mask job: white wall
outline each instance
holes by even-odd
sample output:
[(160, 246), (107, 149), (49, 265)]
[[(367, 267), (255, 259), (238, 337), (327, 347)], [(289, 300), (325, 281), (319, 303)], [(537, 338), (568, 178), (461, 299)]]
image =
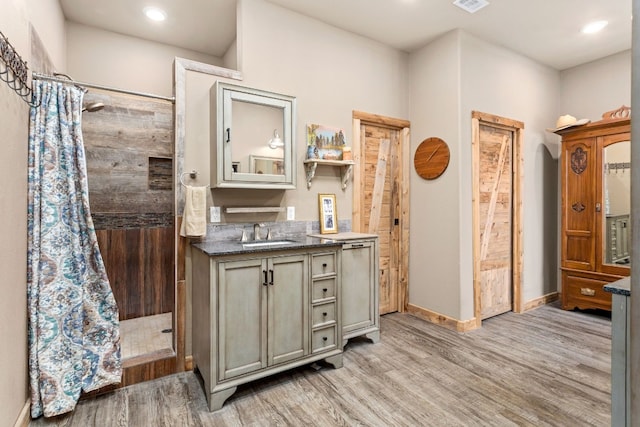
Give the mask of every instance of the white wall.
[(409, 303), (454, 318), (459, 318), (460, 284), (460, 190), (460, 152), (462, 144), (459, 127), (460, 95), (460, 32), (453, 31), (410, 55), (408, 80), (412, 83), (408, 98), (411, 127), (411, 159), (422, 141), (429, 137), (439, 137), (448, 143), (451, 154), (449, 166), (442, 176), (435, 180), (427, 181), (418, 176), (412, 166), (410, 173), (410, 222)]
[[(519, 54), (485, 42), (469, 34), (464, 34), (462, 38), (461, 90), (462, 96), (461, 120), (462, 140), (467, 142), (467, 149), (464, 153), (461, 181), (465, 187), (462, 196), (461, 235), (471, 234), (471, 111), (475, 110), (521, 121), (525, 124), (523, 147), (524, 166), (523, 199), (523, 247), (524, 259), (522, 283), (522, 301), (526, 302), (556, 291), (558, 271), (557, 256), (557, 226), (557, 146), (552, 135), (544, 130), (556, 120), (560, 77), (558, 71), (539, 64)], [(462, 243), (461, 318), (466, 319), (473, 315), (471, 242), (467, 239)]]
[(173, 96), (173, 61), (176, 56), (214, 65), (222, 65), (222, 59), (201, 53), (119, 34), (67, 21), (67, 73), (75, 80), (130, 90), (166, 96)]
[[(311, 188), (307, 190), (304, 169), (306, 124), (315, 123), (345, 129), (348, 143), (352, 142), (352, 110), (359, 110), (406, 119), (407, 113), (405, 100), (407, 55), (399, 51), (260, 0), (241, 0), (238, 7), (238, 62), (242, 64), (243, 81), (234, 83), (265, 90), (295, 96), (297, 100), (296, 157), (298, 190), (284, 191), (212, 190), (213, 198), (216, 204), (224, 206), (233, 205), (248, 198), (284, 206), (296, 206), (296, 220), (318, 220), (317, 193), (336, 193), (339, 219), (351, 219), (352, 183), (345, 192), (341, 188), (340, 172), (337, 168), (319, 167)], [(187, 101), (184, 170), (198, 169), (200, 183), (208, 183), (209, 173), (208, 161), (210, 116), (209, 105), (209, 90), (217, 78), (195, 72), (187, 72)], [(223, 221), (249, 220), (236, 216), (226, 216)], [(284, 214), (277, 219), (284, 220)]]
[(559, 107), (560, 114), (570, 114), (580, 119), (587, 118), (593, 121), (597, 121), (601, 119), (604, 112), (616, 109), (623, 105), (630, 106), (631, 98), (631, 51), (625, 51), (620, 53), (595, 61), (562, 71), (561, 76), (561, 85)]
[(546, 141), (544, 128), (555, 120), (560, 79), (557, 71), (538, 64), (518, 54), (485, 42), (460, 30), (449, 33), (412, 55), (410, 59), (411, 92), (410, 101), (410, 116), (414, 149), (425, 137), (438, 136), (448, 142), (451, 150), (451, 163), (443, 176), (433, 181), (424, 181), (412, 172), (411, 191), (410, 303), (456, 319), (467, 320), (474, 316), (472, 240), (472, 184), (471, 113), (475, 110), (525, 122), (524, 143), (524, 259), (523, 300), (528, 301), (556, 290), (557, 265), (556, 242), (557, 161), (554, 157), (557, 147)]
[[(345, 130), (348, 144), (352, 143), (352, 110), (359, 110), (404, 119), (407, 115), (405, 99), (407, 78), (407, 55), (378, 43), (328, 25), (261, 0), (241, 0), (239, 5), (242, 31), (242, 71), (247, 85), (297, 96), (297, 151), (298, 165), (302, 165), (305, 155), (305, 126), (309, 123), (321, 124)], [(304, 186), (304, 169), (298, 168), (298, 190), (287, 192), (287, 199), (296, 206), (300, 219), (317, 219), (317, 193), (336, 193), (339, 219), (351, 219), (352, 184), (345, 191), (341, 191), (337, 170), (319, 170), (310, 190)]]
[(229, 69), (238, 70), (238, 56), (237, 43), (234, 39), (234, 41), (227, 50), (224, 55), (222, 59), (222, 66)]
[(45, 46), (50, 59), (58, 70), (64, 71), (67, 65), (66, 56), (66, 36), (64, 28), (65, 18), (58, 0), (19, 0), (26, 3), (29, 13), (29, 19), (36, 30), (42, 42)]
[[(0, 250), (0, 269), (4, 278), (0, 283), (0, 335), (4, 344), (0, 349), (0, 427), (13, 426), (22, 412), (29, 398), (28, 378), (26, 274), (27, 230), (26, 222), (27, 196), (27, 169), (29, 106), (3, 82), (0, 82), (0, 126), (2, 130), (3, 152), (0, 170), (0, 179), (3, 184), (0, 188), (0, 233), (5, 243)], [(31, 64), (30, 20), (44, 42), (51, 60), (64, 67), (64, 33), (62, 15), (58, 2), (54, 0), (37, 1), (31, 0), (0, 0), (0, 29), (24, 60)]]

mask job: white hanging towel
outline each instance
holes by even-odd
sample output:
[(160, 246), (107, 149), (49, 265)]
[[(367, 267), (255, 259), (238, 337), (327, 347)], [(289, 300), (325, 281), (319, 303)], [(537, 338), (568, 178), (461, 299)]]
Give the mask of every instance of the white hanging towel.
[(185, 186), (185, 203), (183, 217), (180, 231), (180, 235), (186, 237), (202, 237), (206, 235), (206, 194), (208, 187), (204, 186), (195, 187), (191, 186)]

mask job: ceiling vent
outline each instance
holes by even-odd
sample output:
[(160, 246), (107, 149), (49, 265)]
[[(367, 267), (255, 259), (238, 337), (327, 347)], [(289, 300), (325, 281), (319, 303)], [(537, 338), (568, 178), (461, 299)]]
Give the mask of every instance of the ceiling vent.
[(479, 10), (483, 8), (489, 4), (489, 2), (485, 0), (454, 0), (453, 4), (470, 13), (474, 13)]

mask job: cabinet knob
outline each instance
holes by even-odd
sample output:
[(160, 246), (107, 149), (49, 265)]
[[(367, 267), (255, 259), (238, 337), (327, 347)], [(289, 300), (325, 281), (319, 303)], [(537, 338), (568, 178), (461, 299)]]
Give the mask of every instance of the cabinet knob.
[(323, 263), (322, 266), (324, 268), (328, 267), (327, 266), (327, 263)]
[(327, 341), (329, 339), (326, 337), (327, 336), (323, 337), (323, 341)]
[(326, 312), (321, 313), (324, 314), (322, 315), (326, 317), (328, 313)]
[(328, 290), (328, 288), (323, 288), (323, 292), (326, 293)]

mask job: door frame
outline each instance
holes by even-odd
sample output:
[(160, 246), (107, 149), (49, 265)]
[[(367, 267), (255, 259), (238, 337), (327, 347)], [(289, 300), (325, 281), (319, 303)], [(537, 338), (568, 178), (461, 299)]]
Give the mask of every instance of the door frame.
[(474, 314), (476, 322), (476, 327), (480, 327), (482, 322), (481, 315), (481, 296), (480, 263), (481, 244), (479, 227), (480, 223), (479, 171), (480, 161), (480, 125), (482, 124), (509, 131), (513, 133), (512, 148), (512, 286), (512, 311), (516, 313), (522, 313), (524, 309), (522, 298), (523, 244), (522, 195), (524, 160), (522, 149), (524, 123), (495, 115), (476, 111), (472, 111), (472, 189), (473, 267)]
[(396, 208), (399, 216), (400, 237), (397, 242), (399, 259), (396, 260), (398, 265), (397, 290), (398, 312), (406, 311), (408, 302), (409, 240), (410, 152), (410, 121), (353, 110), (352, 114), (353, 120), (353, 141), (352, 154), (355, 163), (353, 167), (352, 228), (354, 232), (367, 232), (360, 229), (361, 219), (363, 208), (363, 196), (361, 187), (358, 183), (364, 182), (364, 172), (361, 165), (361, 155), (365, 142), (365, 136), (360, 131), (362, 123), (374, 126), (390, 128), (399, 132), (401, 152), (391, 154), (398, 157), (398, 162), (401, 166), (397, 183), (399, 204)]

